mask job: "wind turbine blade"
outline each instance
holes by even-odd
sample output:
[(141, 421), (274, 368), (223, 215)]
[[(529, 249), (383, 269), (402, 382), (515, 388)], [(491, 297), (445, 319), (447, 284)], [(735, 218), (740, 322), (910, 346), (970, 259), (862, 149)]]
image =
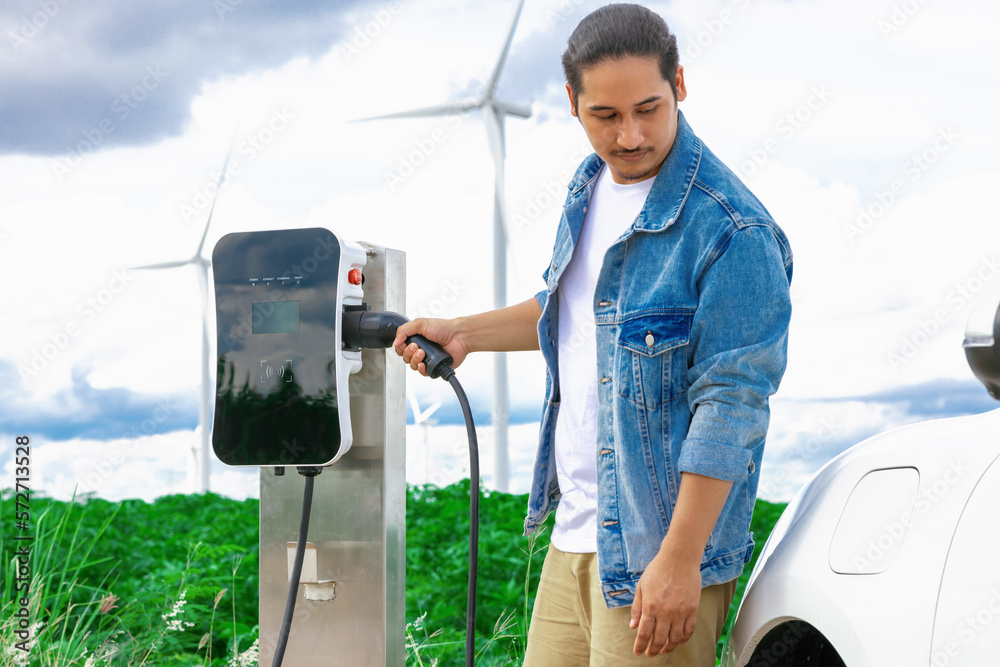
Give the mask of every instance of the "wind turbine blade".
[(421, 410), (414, 391), (408, 388), (406, 393), (408, 402), (412, 411), (415, 425), (419, 425), (426, 421), (435, 411), (441, 407), (442, 403), (438, 401), (422, 412)]
[(414, 391), (407, 386), (406, 394), (408, 402), (412, 411), (415, 424), (419, 423), (418, 418), (420, 414), (420, 409)]
[(426, 422), (431, 415), (438, 409), (441, 407), (442, 403), (438, 401), (431, 406), (426, 410), (420, 414), (419, 420), (414, 419), (419, 423)]
[(203, 233), (195, 254), (196, 257), (201, 255), (207, 235), (214, 211), (214, 208), (224, 181), (227, 176), (227, 171), (232, 152), (236, 142), (236, 132), (235, 130), (222, 168), (220, 172), (215, 194), (212, 203)]
[(486, 85), (485, 90), (484, 98), (488, 99), (492, 98), (508, 54), (524, 2), (524, 0), (518, 0), (508, 31), (504, 46)]
[(514, 104), (499, 100), (494, 100), (494, 107), (499, 111), (506, 115), (510, 115), (522, 118), (529, 118), (532, 112), (530, 106), (526, 106)]
[(482, 103), (479, 99), (451, 103), (378, 116), (358, 119), (351, 122), (362, 122), (376, 120), (407, 118), (430, 117), (459, 115), (468, 111), (478, 108)]
[(148, 265), (134, 267), (130, 267), (135, 270), (148, 270), (174, 268), (186, 265), (192, 263), (191, 259), (186, 260), (181, 260)]

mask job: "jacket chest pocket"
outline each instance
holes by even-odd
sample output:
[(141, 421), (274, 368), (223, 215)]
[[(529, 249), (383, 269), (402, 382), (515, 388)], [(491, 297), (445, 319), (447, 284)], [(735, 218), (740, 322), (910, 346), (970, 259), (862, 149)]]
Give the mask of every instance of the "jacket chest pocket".
[(619, 328), (617, 369), (619, 378), (619, 393), (623, 397), (650, 410), (658, 409), (663, 403), (684, 395), (687, 390), (687, 349), (691, 327), (691, 314), (671, 314), (644, 316), (623, 322)]

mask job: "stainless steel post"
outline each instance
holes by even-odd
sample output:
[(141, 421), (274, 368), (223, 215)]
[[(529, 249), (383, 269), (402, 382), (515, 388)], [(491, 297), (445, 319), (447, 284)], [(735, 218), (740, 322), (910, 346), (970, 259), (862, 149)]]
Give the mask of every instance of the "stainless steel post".
[[(289, 667), (374, 666), (404, 666), (405, 586), (405, 369), (392, 350), (363, 350), (363, 369), (350, 378), (350, 395), (354, 442), (350, 451), (316, 478), (308, 542), (315, 546), (316, 586), (301, 585), (283, 664)], [(289, 543), (294, 551), (302, 503), (304, 478), (289, 467), (283, 477), (274, 476), (272, 467), (260, 469), (260, 666), (270, 666), (285, 606), (289, 576)], [(405, 312), (405, 256), (402, 252), (362, 243), (368, 252), (364, 286), (365, 300), (373, 309)], [(302, 579), (305, 583), (313, 553), (308, 553)], [(333, 600), (305, 599), (325, 596), (332, 591)]]

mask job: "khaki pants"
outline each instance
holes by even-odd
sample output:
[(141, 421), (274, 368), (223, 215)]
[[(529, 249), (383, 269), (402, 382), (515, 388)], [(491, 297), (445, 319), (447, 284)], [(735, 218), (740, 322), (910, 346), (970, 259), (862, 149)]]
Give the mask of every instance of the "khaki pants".
[(689, 667), (714, 667), (716, 645), (721, 633), (736, 586), (736, 580), (702, 589), (694, 636), (671, 653), (654, 657), (637, 656), (632, 652), (637, 630), (629, 628), (630, 606), (607, 610), (601, 593), (596, 554), (565, 553), (551, 546), (544, 562), (528, 635), (524, 667), (613, 667), (631, 665)]

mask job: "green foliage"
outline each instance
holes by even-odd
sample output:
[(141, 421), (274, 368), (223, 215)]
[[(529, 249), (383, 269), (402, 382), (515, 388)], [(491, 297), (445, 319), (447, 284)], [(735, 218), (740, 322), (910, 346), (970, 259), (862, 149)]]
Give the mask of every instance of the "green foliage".
[[(422, 644), (415, 635), (407, 638), (413, 663), (437, 659), (440, 666), (464, 664), (466, 610), (468, 577), (470, 482), (465, 480), (447, 487), (422, 486), (409, 488), (407, 508), (406, 591), (407, 618), (415, 631), (424, 633)], [(476, 627), (479, 665), (520, 664), (532, 605), (545, 552), (548, 547), (548, 530), (543, 530), (530, 538), (522, 536), (527, 496), (485, 491), (481, 496)], [(434, 635), (426, 635), (426, 625), (439, 629)]]
[[(93, 498), (64, 503), (35, 495), (31, 499), (32, 569), (30, 610), (37, 642), (27, 661), (17, 662), (13, 648), (17, 619), (15, 552), (24, 542), (15, 540), (13, 495), (5, 491), (0, 500), (0, 666), (87, 667), (155, 665), (159, 667), (230, 666), (234, 647), (243, 654), (257, 638), (259, 501), (234, 501), (213, 494), (163, 497), (152, 503), (135, 500), (113, 503)], [(407, 658), (411, 665), (463, 665), (464, 653), (470, 485), (467, 480), (444, 488), (426, 486), (407, 489)], [(530, 538), (522, 536), (527, 496), (486, 491), (481, 498), (477, 614), (477, 666), (520, 665), (537, 583), (548, 542), (547, 526)], [(758, 500), (752, 524), (757, 546), (751, 563), (741, 576), (723, 639), (728, 633), (752, 566), (784, 506)]]
[[(17, 622), (15, 551), (26, 543), (14, 539), (17, 532), (12, 521), (0, 521), (0, 558), (4, 596), (0, 604), (0, 654), (1, 664), (60, 667), (114, 665), (224, 665), (235, 636), (243, 650), (256, 638), (258, 501), (237, 502), (207, 493), (205, 496), (167, 496), (151, 504), (135, 500), (113, 503), (95, 498), (62, 502), (35, 495), (30, 498), (31, 550), (30, 609), (35, 645), (28, 657), (13, 647)], [(235, 621), (215, 627), (214, 611), (225, 600), (233, 608)], [(14, 506), (12, 494), (5, 493), (0, 501), (0, 516), (7, 519)]]

